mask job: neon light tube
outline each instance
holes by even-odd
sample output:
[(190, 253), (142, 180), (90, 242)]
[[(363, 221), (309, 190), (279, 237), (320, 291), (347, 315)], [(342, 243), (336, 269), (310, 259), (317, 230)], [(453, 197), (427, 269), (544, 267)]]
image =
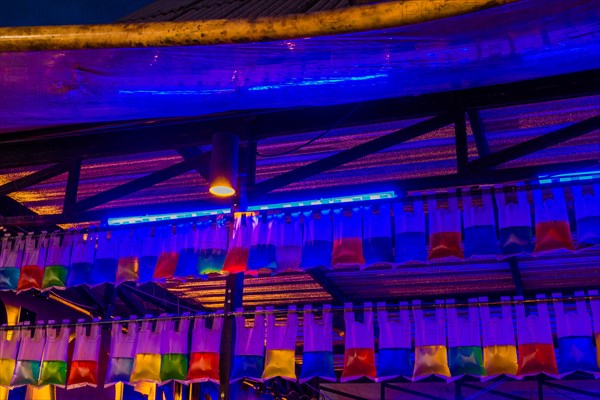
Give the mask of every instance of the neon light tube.
[(541, 184), (549, 184), (553, 182), (563, 182), (578, 181), (589, 180), (597, 178), (600, 178), (600, 170), (593, 171), (579, 172), (560, 174), (552, 175), (542, 175), (538, 176), (539, 182)]
[(223, 208), (225, 209), (220, 209), (197, 211), (182, 212), (176, 213), (161, 214), (141, 216), (125, 217), (109, 218), (107, 222), (109, 226), (113, 226), (144, 223), (175, 220), (191, 218), (232, 213), (230, 208)]

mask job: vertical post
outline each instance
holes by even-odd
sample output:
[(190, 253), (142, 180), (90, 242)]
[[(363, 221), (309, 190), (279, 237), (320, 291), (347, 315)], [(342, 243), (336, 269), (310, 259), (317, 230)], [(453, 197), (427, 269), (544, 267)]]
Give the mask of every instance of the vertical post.
[(543, 395), (543, 383), (541, 378), (538, 378), (537, 382), (538, 384), (538, 398), (539, 400), (543, 400), (544, 396)]
[(454, 112), (455, 140), (456, 149), (457, 165), (457, 173), (460, 175), (466, 172), (467, 167), (468, 163), (468, 150), (467, 139), (466, 122), (464, 110), (461, 109)]
[(386, 385), (383, 381), (380, 385), (380, 400), (385, 400), (385, 393)]
[(517, 258), (513, 256), (508, 259), (511, 272), (515, 286), (516, 294), (519, 296), (523, 296), (523, 284), (519, 266)]
[(455, 383), (455, 397), (454, 395), (455, 400), (463, 400), (464, 398), (462, 394), (462, 384), (460, 380), (457, 380)]
[(77, 199), (78, 188), (80, 176), (81, 164), (81, 160), (77, 159), (72, 162), (69, 168), (66, 188), (63, 207), (63, 214), (69, 214), (73, 209)]

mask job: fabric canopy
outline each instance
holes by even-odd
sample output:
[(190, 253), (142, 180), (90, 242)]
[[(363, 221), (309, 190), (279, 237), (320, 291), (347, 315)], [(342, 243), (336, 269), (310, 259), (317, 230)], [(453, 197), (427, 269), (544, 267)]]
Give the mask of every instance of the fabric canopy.
[(202, 115), (220, 111), (336, 104), (353, 101), (437, 92), (482, 86), (600, 68), (600, 42), (598, 38), (600, 11), (591, 0), (578, 0), (573, 2), (526, 0), (476, 13), (393, 29), (322, 37), (249, 44), (182, 47), (0, 53), (0, 132), (74, 123)]

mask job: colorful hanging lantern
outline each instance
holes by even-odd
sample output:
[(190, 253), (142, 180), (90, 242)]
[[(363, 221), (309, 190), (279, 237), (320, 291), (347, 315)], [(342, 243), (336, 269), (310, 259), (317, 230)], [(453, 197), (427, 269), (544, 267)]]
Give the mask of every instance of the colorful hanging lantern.
[[(232, 370), (231, 375), (231, 383), (246, 378), (257, 380), (261, 380), (264, 367), (265, 318), (262, 312), (262, 307), (257, 307), (252, 326), (247, 327), (245, 318), (241, 315), (236, 315), (236, 337), (235, 350)], [(237, 309), (238, 314), (242, 313), (243, 309)]]
[(273, 231), (273, 226), (274, 216), (266, 214), (262, 214), (251, 217), (248, 221), (252, 223), (252, 232), (248, 257), (248, 262), (247, 273), (256, 274), (261, 271), (268, 271), (276, 269), (276, 246), (275, 244), (276, 236)]
[(194, 318), (192, 332), (191, 355), (187, 379), (187, 383), (205, 382), (209, 381), (218, 384), (220, 383), (220, 373), (219, 366), (221, 335), (223, 326), (224, 318), (220, 316), (212, 317), (212, 325), (208, 326), (209, 319), (201, 317)]
[(447, 201), (436, 200), (433, 196), (429, 196), (427, 203), (429, 215), (429, 249), (428, 260), (443, 260), (462, 259), (464, 258), (461, 239), (461, 214), (458, 208), (458, 202), (455, 193), (449, 193)]
[(413, 381), (417, 381), (428, 377), (432, 375), (446, 379), (451, 376), (448, 364), (448, 359), (446, 342), (445, 312), (443, 299), (435, 301), (435, 315), (430, 317), (425, 317), (419, 299), (413, 302), (413, 315), (415, 326), (415, 364), (413, 374)]
[(600, 184), (586, 186), (575, 186), (572, 188), (575, 207), (577, 233), (577, 248), (595, 247), (600, 246)]
[(563, 188), (554, 188), (543, 192), (540, 190), (533, 190), (533, 195), (535, 207), (536, 226), (535, 224), (536, 241), (534, 253), (546, 252), (560, 250), (574, 250), (574, 245), (572, 239), (564, 196)]
[(44, 273), (44, 264), (46, 257), (46, 253), (48, 245), (48, 240), (46, 237), (46, 233), (41, 233), (37, 239), (32, 235), (28, 235), (25, 240), (25, 248), (18, 282), (17, 291), (18, 292), (31, 289), (36, 289), (41, 290)]
[(391, 209), (389, 204), (383, 204), (379, 205), (367, 206), (363, 208), (364, 222), (364, 232), (362, 244), (366, 266), (377, 265), (381, 265), (390, 266), (394, 260), (392, 240), (391, 217)]
[(409, 379), (412, 375), (414, 367), (411, 357), (412, 349), (411, 343), (412, 339), (412, 329), (407, 302), (402, 302), (399, 304), (400, 308), (397, 315), (392, 315), (387, 311), (387, 307), (385, 303), (381, 302), (377, 304), (377, 314), (379, 326), (379, 350), (377, 368), (377, 381), (380, 382), (401, 377)]
[[(58, 327), (47, 326), (46, 331), (46, 341), (43, 354), (43, 359), (39, 381), (39, 386), (53, 385), (57, 387), (65, 388), (67, 383), (67, 373), (68, 351), (70, 332), (68, 325), (69, 321), (64, 319), (62, 326)], [(49, 320), (47, 324), (54, 324), (54, 321)]]
[(294, 382), (296, 381), (295, 362), (295, 357), (296, 339), (298, 327), (298, 316), (296, 312), (296, 306), (290, 305), (288, 309), (287, 319), (284, 325), (276, 325), (276, 318), (274, 314), (273, 307), (267, 307), (267, 329), (266, 356), (265, 367), (262, 375), (262, 379), (266, 380), (278, 377)]
[(334, 369), (333, 356), (332, 331), (332, 320), (331, 305), (323, 305), (321, 321), (317, 322), (311, 305), (304, 305), (304, 321), (303, 319), (304, 332), (303, 340), (304, 346), (302, 367), (299, 382), (303, 383), (315, 378), (333, 382), (337, 380)]
[(222, 272), (225, 261), (227, 250), (228, 235), (229, 231), (225, 225), (223, 220), (212, 220), (202, 223), (197, 227), (200, 231), (201, 241), (198, 264), (198, 273), (203, 274), (218, 273)]
[(155, 235), (158, 239), (160, 250), (152, 278), (155, 281), (164, 281), (173, 277), (178, 263), (179, 251), (178, 241), (179, 237), (176, 232), (174, 226), (166, 226), (156, 227)]
[(104, 231), (96, 233), (97, 239), (97, 248), (93, 266), (92, 283), (94, 285), (101, 285), (105, 283), (115, 284), (118, 265), (119, 242), (117, 238), (113, 238), (113, 233)]
[(118, 245), (118, 259), (115, 285), (119, 285), (125, 282), (138, 282), (139, 278), (141, 242), (138, 236), (138, 232), (132, 229), (123, 229), (125, 230), (117, 231), (112, 233), (113, 237), (112, 241), (114, 246)]
[[(161, 352), (162, 336), (164, 332), (164, 323), (163, 319), (159, 319), (156, 323), (156, 329), (152, 331), (152, 320), (146, 320), (142, 322), (135, 349), (135, 356), (133, 370), (130, 381), (133, 383), (144, 382), (150, 382), (157, 383), (161, 382)], [(148, 315), (147, 318), (152, 317)]]
[[(600, 368), (600, 303), (599, 294), (598, 290), (589, 290), (588, 295), (592, 298), (590, 301), (590, 305), (592, 310), (593, 322), (593, 332), (595, 340), (596, 348), (596, 352), (597, 364)], [(596, 378), (600, 378), (600, 373), (595, 374)]]
[(394, 204), (395, 234), (395, 262), (401, 264), (415, 262), (425, 262), (427, 258), (427, 253), (425, 219), (424, 207), (422, 201), (416, 200), (412, 202)]
[(365, 377), (375, 381), (376, 375), (374, 344), (374, 333), (372, 303), (368, 302), (364, 304), (362, 321), (357, 321), (353, 308), (352, 303), (345, 303), (344, 309), (345, 327), (346, 328), (345, 339), (344, 367), (340, 381), (345, 382), (358, 379)]
[(156, 268), (159, 255), (162, 250), (160, 232), (154, 227), (145, 227), (136, 230), (136, 235), (140, 238), (141, 246), (139, 261), (138, 283), (142, 284), (151, 281)]
[[(119, 382), (129, 383), (132, 375), (135, 355), (135, 349), (137, 342), (139, 329), (137, 322), (130, 322), (126, 324), (126, 332), (123, 332), (124, 328), (123, 323), (119, 322), (118, 316), (112, 324), (111, 333), (111, 344), (109, 356), (109, 363), (105, 383), (105, 387), (111, 386)], [(131, 316), (133, 320), (137, 316)]]
[[(511, 298), (506, 296), (501, 298), (501, 304), (499, 313), (487, 306), (488, 298), (484, 297), (479, 298), (480, 303), (485, 303), (480, 305), (480, 310), (483, 332), (482, 339), (484, 348), (483, 349), (484, 366), (487, 377), (482, 377), (482, 380), (491, 379), (500, 375), (505, 375), (511, 377), (515, 377), (518, 369), (517, 353), (513, 320), (512, 311), (510, 304)], [(492, 312), (496, 312), (497, 316), (492, 316)]]
[[(10, 387), (14, 388), (28, 385), (37, 386), (40, 374), (41, 360), (45, 344), (45, 330), (42, 326), (38, 326), (30, 328), (27, 321), (20, 333), (20, 344), (16, 363), (12, 377)], [(38, 325), (42, 325), (44, 321), (38, 321)]]
[(527, 200), (527, 194), (522, 184), (518, 184), (514, 187), (510, 188), (495, 187), (496, 191), (495, 197), (498, 209), (499, 243), (499, 247), (502, 254), (507, 255), (511, 255), (523, 253), (531, 253), (533, 249), (532, 240), (532, 232), (531, 213), (530, 206)]
[(177, 227), (177, 231), (179, 246), (180, 248), (178, 262), (173, 276), (177, 279), (185, 279), (197, 276), (198, 272), (199, 251), (200, 245), (200, 231), (195, 224), (186, 224)]
[(575, 310), (571, 312), (565, 312), (565, 302), (561, 301), (562, 295), (559, 293), (555, 293), (551, 296), (556, 300), (553, 303), (555, 314), (558, 341), (559, 361), (558, 367), (560, 375), (566, 375), (578, 371), (588, 372), (592, 374), (600, 372), (596, 359), (596, 355), (593, 337), (592, 326), (586, 303), (584, 292), (575, 292)]
[(303, 228), (304, 230), (302, 252), (302, 256), (300, 268), (304, 270), (317, 267), (331, 268), (332, 244), (332, 222), (330, 210), (322, 210), (320, 211), (306, 212), (303, 214), (304, 220)]
[[(15, 369), (19, 346), (21, 331), (18, 329), (9, 330), (3, 328), (0, 332), (0, 388), (9, 388), (11, 385), (11, 379)], [(6, 328), (7, 324), (3, 324), (2, 327)], [(26, 334), (30, 332), (25, 331)]]
[(276, 232), (276, 255), (277, 273), (282, 272), (299, 271), (302, 257), (302, 228), (299, 219), (299, 213), (291, 214), (279, 214), (275, 216), (274, 225)]
[(517, 319), (518, 365), (517, 377), (522, 378), (528, 376), (537, 375), (542, 373), (550, 376), (557, 377), (558, 372), (554, 349), (553, 341), (547, 304), (545, 300), (545, 295), (536, 296), (538, 301), (537, 306), (537, 315), (533, 314), (527, 315), (522, 296), (513, 297), (516, 301), (515, 308)]
[(92, 283), (92, 276), (95, 253), (95, 236), (91, 234), (76, 233), (73, 242), (71, 260), (67, 280), (67, 287)]
[(362, 210), (359, 208), (343, 209), (334, 210), (333, 215), (333, 242), (332, 267), (351, 267), (364, 266), (365, 260), (363, 255), (362, 236)]
[(20, 267), (22, 263), (23, 247), (24, 249), (25, 242), (22, 234), (12, 238), (7, 233), (2, 240), (2, 248), (0, 254), (0, 290), (17, 290), (20, 272)]
[(42, 290), (57, 289), (63, 289), (66, 287), (68, 271), (71, 253), (71, 248), (74, 234), (70, 232), (63, 235), (56, 233), (52, 233), (49, 238), (47, 255), (45, 262), (44, 274), (42, 282)]
[(77, 388), (86, 386), (97, 387), (98, 383), (98, 364), (99, 352), (101, 341), (101, 329), (97, 319), (94, 319), (94, 323), (89, 326), (89, 335), (87, 332), (86, 326), (82, 325), (83, 320), (79, 320), (75, 330), (75, 342), (73, 356), (69, 371), (69, 376), (67, 384), (67, 389)]
[(489, 189), (483, 189), (480, 194), (471, 192), (463, 195), (464, 233), (464, 253), (466, 258), (475, 257), (495, 257), (498, 253), (498, 240), (496, 234), (496, 227), (492, 197), (491, 193)]
[(161, 382), (165, 383), (174, 380), (174, 381), (183, 382), (186, 380), (188, 373), (188, 345), (189, 323), (189, 313), (184, 313), (184, 318), (179, 319), (177, 327), (176, 320), (170, 319), (164, 322), (164, 330), (162, 335), (161, 352), (160, 377)]
[(223, 270), (230, 273), (235, 273), (247, 271), (248, 263), (249, 249), (252, 232), (252, 217), (242, 213), (236, 213), (234, 216), (234, 220)]
[(486, 374), (483, 364), (483, 357), (481, 345), (481, 337), (479, 313), (477, 306), (477, 299), (469, 298), (468, 317), (459, 316), (459, 310), (454, 304), (454, 300), (450, 299), (446, 301), (446, 308), (448, 328), (448, 348), (449, 368), (453, 378), (459, 378), (465, 375), (468, 375), (480, 377)]

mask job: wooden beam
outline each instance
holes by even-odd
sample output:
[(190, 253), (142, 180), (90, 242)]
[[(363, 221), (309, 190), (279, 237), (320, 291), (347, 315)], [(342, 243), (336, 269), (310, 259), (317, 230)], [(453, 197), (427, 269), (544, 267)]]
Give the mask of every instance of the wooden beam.
[(554, 131), (488, 155), (484, 157), (477, 159), (469, 163), (468, 169), (473, 172), (485, 170), (536, 152), (578, 137), (598, 129), (600, 129), (600, 115), (599, 115)]
[(457, 163), (457, 173), (462, 174), (466, 171), (468, 163), (468, 147), (465, 115), (464, 111), (457, 111), (454, 116), (455, 138), (456, 161)]
[(81, 164), (81, 160), (74, 160), (69, 166), (67, 183), (65, 192), (65, 196), (63, 206), (63, 213), (67, 214), (72, 212), (77, 200), (77, 196), (80, 176)]
[(69, 167), (69, 163), (58, 163), (23, 177), (7, 183), (0, 186), (0, 197), (26, 188), (47, 180), (68, 171)]
[(444, 114), (426, 120), (388, 134), (330, 156), (300, 167), (257, 184), (255, 188), (257, 193), (267, 193), (280, 188), (345, 164), (365, 156), (404, 142), (447, 125), (452, 122), (452, 118), (448, 114)]
[[(196, 147), (185, 147), (177, 150), (180, 155), (186, 160), (192, 160), (193, 162), (194, 169), (203, 177), (205, 181), (210, 182), (210, 162), (211, 152), (203, 152)], [(194, 157), (200, 156), (201, 154), (205, 154), (202, 158), (196, 161), (193, 161)]]
[(476, 110), (471, 110), (467, 112), (467, 113), (472, 131), (475, 139), (475, 141), (479, 156), (482, 157), (489, 155), (490, 151), (489, 144), (487, 139), (485, 130), (484, 123), (481, 117), (480, 111)]
[(163, 169), (126, 183), (92, 196), (86, 198), (77, 202), (73, 208), (75, 212), (85, 211), (114, 200), (136, 192), (143, 189), (185, 173), (194, 168), (195, 163), (201, 161), (206, 157), (204, 153), (194, 157), (175, 164)]

